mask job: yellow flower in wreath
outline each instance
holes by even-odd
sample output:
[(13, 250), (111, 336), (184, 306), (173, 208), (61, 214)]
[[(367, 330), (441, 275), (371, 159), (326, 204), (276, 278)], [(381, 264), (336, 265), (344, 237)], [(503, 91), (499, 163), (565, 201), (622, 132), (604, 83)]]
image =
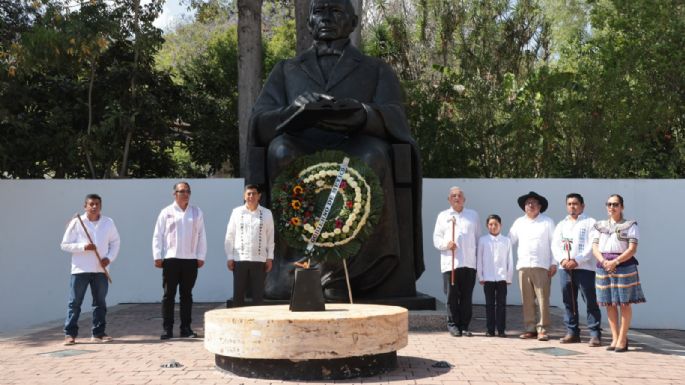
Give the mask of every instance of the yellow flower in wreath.
[(290, 221), (291, 224), (295, 226), (300, 226), (301, 224), (301, 219), (298, 217), (292, 217)]
[(304, 191), (303, 187), (299, 185), (296, 185), (293, 189), (293, 193), (296, 195), (301, 195)]
[(295, 210), (300, 210), (302, 206), (302, 203), (298, 200), (292, 200), (291, 203), (291, 207)]

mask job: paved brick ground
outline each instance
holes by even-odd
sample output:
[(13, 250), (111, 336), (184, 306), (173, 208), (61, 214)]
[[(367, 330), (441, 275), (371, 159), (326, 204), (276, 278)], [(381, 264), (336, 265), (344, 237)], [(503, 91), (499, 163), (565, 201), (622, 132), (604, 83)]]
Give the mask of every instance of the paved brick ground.
[[(559, 310), (554, 311), (552, 332), (553, 340), (546, 342), (521, 340), (515, 337), (520, 330), (521, 311), (519, 307), (509, 307), (508, 312), (510, 338), (487, 338), (483, 336), (484, 321), (483, 308), (479, 306), (474, 308), (473, 338), (453, 338), (444, 331), (428, 331), (425, 326), (409, 333), (409, 346), (398, 352), (399, 368), (383, 376), (335, 382), (340, 383), (459, 384), (647, 384), (685, 384), (685, 347), (676, 343), (683, 341), (684, 331), (633, 332), (630, 337), (630, 352), (621, 354), (606, 351), (602, 348), (591, 348), (584, 344), (562, 345), (556, 340), (563, 335)], [(26, 331), (0, 339), (0, 384), (183, 384), (266, 384), (283, 382), (250, 379), (226, 374), (214, 368), (214, 356), (204, 349), (202, 339), (174, 339), (166, 343), (159, 340), (160, 325), (159, 304), (117, 305), (110, 309), (108, 331), (115, 339), (113, 343), (99, 344), (89, 342), (89, 319), (84, 316), (80, 322), (82, 333), (75, 346), (63, 347), (60, 320), (47, 327)], [(194, 310), (196, 317), (195, 330), (202, 334), (202, 313), (220, 304), (196, 304)], [(562, 348), (578, 354), (570, 356), (555, 356), (529, 350), (533, 348)], [(442, 370), (431, 366), (439, 361), (448, 361), (453, 367)], [(164, 368), (160, 366), (173, 360), (184, 366), (176, 368)], [(66, 350), (84, 354), (62, 357), (53, 355)]]

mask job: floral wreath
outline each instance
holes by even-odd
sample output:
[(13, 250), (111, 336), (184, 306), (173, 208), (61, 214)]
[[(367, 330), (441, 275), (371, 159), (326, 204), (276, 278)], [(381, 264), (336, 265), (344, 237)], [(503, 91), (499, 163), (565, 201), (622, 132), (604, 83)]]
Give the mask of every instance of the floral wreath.
[[(337, 260), (351, 257), (357, 254), (363, 243), (372, 233), (379, 220), (383, 205), (383, 196), (378, 177), (364, 162), (339, 151), (322, 151), (297, 158), (276, 178), (272, 190), (272, 206), (278, 231), (288, 244), (314, 260), (323, 261)], [(308, 248), (341, 168), (341, 163), (345, 157), (350, 158), (349, 162), (318, 238), (312, 243), (313, 247)]]

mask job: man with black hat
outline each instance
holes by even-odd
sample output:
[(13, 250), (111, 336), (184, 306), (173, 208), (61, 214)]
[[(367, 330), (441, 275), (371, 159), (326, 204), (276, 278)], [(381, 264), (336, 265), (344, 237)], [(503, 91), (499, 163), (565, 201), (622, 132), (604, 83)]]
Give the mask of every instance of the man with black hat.
[[(519, 283), (521, 292), (525, 332), (519, 336), (523, 339), (529, 339), (536, 338), (541, 341), (549, 341), (547, 331), (550, 321), (549, 303), (551, 278), (556, 272), (557, 268), (551, 252), (551, 244), (555, 227), (553, 220), (547, 216), (542, 214), (548, 208), (548, 202), (546, 198), (532, 191), (518, 198), (518, 204), (525, 213), (513, 223), (508, 235), (514, 247), (517, 247), (517, 269), (519, 273)], [(536, 298), (538, 303), (539, 321), (535, 322), (535, 302)]]

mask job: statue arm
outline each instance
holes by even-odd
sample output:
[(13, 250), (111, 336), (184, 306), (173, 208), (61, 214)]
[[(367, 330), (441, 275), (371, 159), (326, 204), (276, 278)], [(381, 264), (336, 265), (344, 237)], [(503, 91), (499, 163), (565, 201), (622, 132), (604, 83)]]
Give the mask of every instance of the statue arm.
[(397, 140), (404, 141), (410, 134), (403, 105), (403, 92), (399, 81), (391, 67), (386, 63), (378, 60), (378, 80), (376, 86), (373, 100), (368, 103), (364, 103), (364, 107), (367, 113), (367, 119), (362, 131), (371, 135), (383, 138), (392, 138)]
[(292, 112), (286, 99), (284, 76), (283, 67), (285, 62), (281, 61), (273, 69), (255, 103), (250, 121), (251, 134), (250, 145), (266, 145), (277, 135), (276, 128), (292, 114)]

